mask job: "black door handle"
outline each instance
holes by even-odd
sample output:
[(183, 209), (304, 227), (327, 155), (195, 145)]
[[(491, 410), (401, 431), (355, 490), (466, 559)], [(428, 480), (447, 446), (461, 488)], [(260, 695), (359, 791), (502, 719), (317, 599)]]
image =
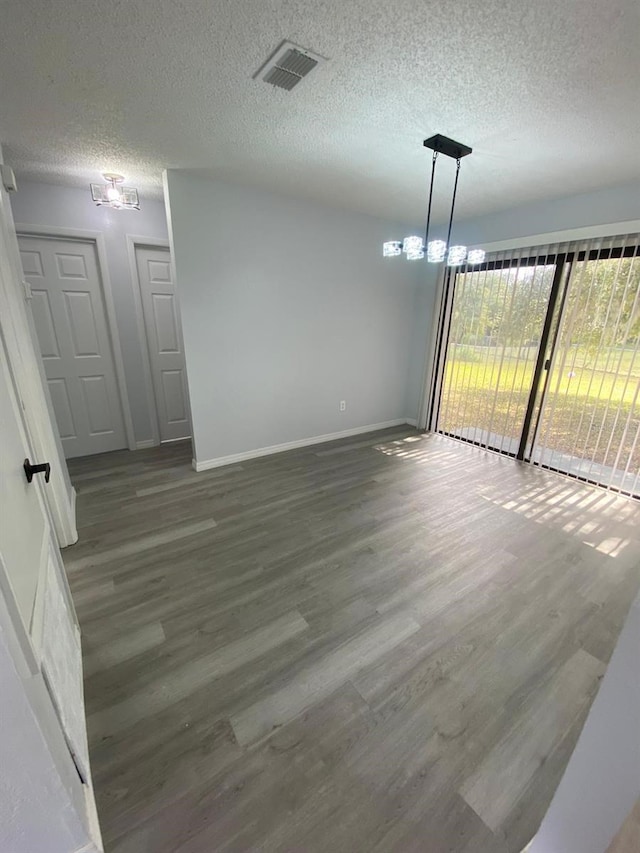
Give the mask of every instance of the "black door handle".
[(34, 474), (44, 472), (45, 476), (45, 482), (48, 483), (50, 479), (50, 474), (51, 468), (50, 463), (31, 464), (28, 458), (26, 458), (23, 465), (27, 481), (31, 484)]

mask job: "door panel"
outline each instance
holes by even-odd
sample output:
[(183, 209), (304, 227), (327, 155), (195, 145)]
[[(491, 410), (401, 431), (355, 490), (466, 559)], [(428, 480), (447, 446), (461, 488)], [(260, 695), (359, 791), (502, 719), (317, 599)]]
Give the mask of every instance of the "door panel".
[(31, 301), (34, 322), (63, 446), (67, 457), (86, 455), (124, 448), (127, 444), (121, 403), (118, 388), (95, 249), (92, 243), (21, 236), (19, 242), (24, 273), (31, 287), (33, 297)]
[(144, 322), (157, 410), (161, 442), (189, 437), (191, 433), (188, 406), (188, 396), (179, 307), (172, 278), (169, 250), (136, 246), (136, 258)]
[(48, 293), (44, 290), (36, 290), (32, 292), (32, 312), (43, 359), (52, 358), (60, 358), (60, 351), (52, 315), (50, 302)]
[(154, 321), (157, 332), (158, 348), (159, 354), (172, 353), (179, 353), (178, 337), (174, 307), (174, 299), (172, 295), (154, 293), (152, 298)]
[(88, 277), (87, 269), (84, 257), (81, 253), (68, 254), (63, 252), (56, 252), (55, 256), (58, 269), (58, 274), (61, 279), (68, 278), (73, 278), (86, 280)]
[(95, 320), (95, 307), (92, 303), (90, 292), (83, 292), (63, 290), (68, 322), (72, 336), (73, 348), (73, 354), (75, 358), (101, 356)]
[(186, 403), (183, 392), (183, 386), (182, 371), (177, 370), (171, 371), (164, 370), (162, 374), (162, 380), (164, 393), (166, 404), (166, 415), (168, 424), (179, 424), (183, 423), (187, 420), (188, 416), (186, 409)]
[(110, 433), (112, 420), (109, 408), (109, 399), (103, 376), (86, 376), (81, 378), (81, 386), (84, 394), (85, 408), (90, 435), (103, 435)]
[(42, 278), (44, 275), (40, 253), (38, 251), (34, 251), (27, 249), (21, 250), (21, 256), (23, 271), (26, 276), (37, 278)]

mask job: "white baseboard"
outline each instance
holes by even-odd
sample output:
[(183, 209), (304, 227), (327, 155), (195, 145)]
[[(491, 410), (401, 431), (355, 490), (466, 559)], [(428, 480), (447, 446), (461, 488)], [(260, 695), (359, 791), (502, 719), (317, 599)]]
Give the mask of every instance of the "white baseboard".
[(320, 435), (285, 443), (256, 449), (226, 456), (200, 461), (192, 459), (192, 467), (199, 472), (251, 459), (332, 441), (396, 426), (400, 426), (409, 423), (415, 426), (415, 421), (412, 422), (405, 418), (400, 418), (380, 423), (363, 426), (328, 434)]
[(407, 424), (414, 427), (417, 427), (417, 419), (411, 418), (407, 418), (406, 421)]
[(136, 442), (136, 450), (147, 449), (156, 446), (156, 442), (152, 439), (147, 440), (139, 441)]

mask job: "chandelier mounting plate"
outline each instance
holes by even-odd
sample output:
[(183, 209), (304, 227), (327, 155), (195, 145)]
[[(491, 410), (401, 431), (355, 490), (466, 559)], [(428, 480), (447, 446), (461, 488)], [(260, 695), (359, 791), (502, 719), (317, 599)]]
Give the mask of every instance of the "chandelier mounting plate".
[(436, 152), (452, 158), (458, 160), (472, 153), (472, 148), (468, 146), (440, 134), (435, 135), (423, 141), (423, 146), (429, 148)]

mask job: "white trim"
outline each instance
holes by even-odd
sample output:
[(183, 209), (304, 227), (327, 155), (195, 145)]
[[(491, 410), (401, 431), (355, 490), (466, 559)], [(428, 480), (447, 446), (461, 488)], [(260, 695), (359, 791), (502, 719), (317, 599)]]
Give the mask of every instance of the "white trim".
[(478, 244), (475, 248), (482, 248), (487, 252), (505, 251), (515, 249), (550, 245), (558, 243), (625, 235), (640, 232), (640, 220), (632, 220), (630, 221), (582, 227), (534, 235), (525, 235), (491, 243)]
[(192, 460), (193, 469), (199, 472), (251, 459), (332, 441), (378, 430), (410, 423), (407, 418), (400, 418), (380, 423), (363, 426), (332, 433), (315, 436), (289, 442), (202, 461)]
[(153, 447), (158, 446), (159, 442), (154, 439), (147, 439), (149, 440), (136, 441), (136, 450), (148, 449)]
[(132, 291), (138, 338), (142, 360), (146, 396), (152, 435), (152, 445), (145, 444), (145, 446), (156, 446), (160, 444), (160, 438), (158, 412), (151, 369), (148, 340), (145, 327), (140, 284), (137, 264), (136, 247), (164, 248), (170, 251), (169, 240), (159, 239), (127, 234), (126, 241)]
[(168, 239), (164, 238), (158, 238), (127, 234), (127, 240), (132, 242), (138, 246), (152, 248), (163, 248), (170, 251), (170, 244)]
[(125, 373), (112, 288), (108, 268), (108, 257), (105, 239), (102, 232), (67, 227), (28, 225), (17, 223), (15, 227), (18, 236), (77, 240), (91, 242), (95, 245), (97, 263), (100, 276), (108, 330), (114, 362), (118, 390), (129, 451), (134, 450), (136, 446), (134, 430), (127, 389)]
[(89, 775), (88, 784), (84, 785), (85, 800), (87, 821), (87, 826), (91, 840), (79, 853), (103, 853), (104, 850), (102, 836), (94, 793), (92, 777)]
[(411, 418), (407, 418), (406, 420), (406, 424), (415, 427), (417, 426), (417, 419)]

